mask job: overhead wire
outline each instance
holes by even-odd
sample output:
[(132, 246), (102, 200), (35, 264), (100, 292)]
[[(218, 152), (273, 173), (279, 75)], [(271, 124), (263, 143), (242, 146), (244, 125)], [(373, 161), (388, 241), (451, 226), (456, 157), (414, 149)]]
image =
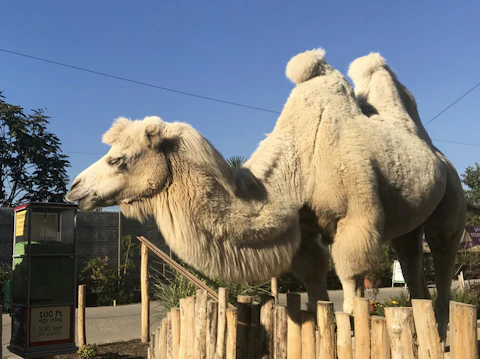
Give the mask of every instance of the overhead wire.
[[(0, 48), (0, 51), (6, 53), (56, 65), (94, 74), (127, 82), (149, 87), (171, 92), (183, 95), (221, 103), (270, 113), (280, 114), (281, 112), (263, 108), (220, 99), (212, 97), (191, 93), (170, 88), (130, 79), (106, 73), (64, 63), (22, 53)], [(427, 122), (423, 126), (427, 126), (473, 91), (480, 86), (480, 82), (479, 82), (464, 93)], [(445, 140), (433, 139), (433, 141), (440, 142), (462, 145), (480, 147), (480, 144), (476, 144), (453, 141)], [(100, 153), (80, 152), (65, 152), (65, 153), (89, 155), (100, 155)]]
[(212, 97), (191, 93), (157, 85), (113, 75), (98, 71), (92, 70), (77, 66), (71, 65), (64, 63), (56, 61), (46, 59), (1, 48), (0, 49), (1, 52), (7, 53), (36, 60), (52, 64), (69, 68), (94, 74), (115, 79), (149, 87), (184, 95), (202, 99), (221, 103), (265, 112), (280, 114), (280, 112), (263, 108), (220, 99)]

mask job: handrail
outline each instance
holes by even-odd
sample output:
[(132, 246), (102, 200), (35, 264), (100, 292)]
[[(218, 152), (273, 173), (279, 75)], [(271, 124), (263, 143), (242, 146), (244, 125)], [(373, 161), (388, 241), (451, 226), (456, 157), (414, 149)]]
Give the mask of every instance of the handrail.
[[(200, 289), (204, 289), (210, 297), (216, 301), (220, 300), (219, 299), (218, 293), (203, 282), (179, 264), (173, 259), (147, 239), (143, 236), (137, 236), (137, 239), (144, 244), (151, 251), (159, 257), (175, 270), (182, 275)], [(228, 307), (233, 309), (235, 306), (228, 302)]]

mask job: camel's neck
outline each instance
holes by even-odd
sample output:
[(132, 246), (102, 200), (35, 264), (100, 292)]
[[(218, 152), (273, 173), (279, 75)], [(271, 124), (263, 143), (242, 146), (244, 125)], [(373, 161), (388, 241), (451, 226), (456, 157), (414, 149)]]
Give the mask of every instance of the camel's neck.
[(226, 173), (229, 178), (220, 181), (212, 172), (184, 162), (172, 163), (173, 181), (169, 189), (151, 201), (158, 225), (168, 244), (181, 259), (209, 275), (219, 278), (237, 281), (242, 280), (254, 281), (267, 279), (288, 269), (300, 242), (298, 218), (299, 205), (287, 179), (285, 159), (281, 155), (268, 165), (265, 153), (258, 157), (259, 164), (251, 163), (264, 178), (256, 177), (249, 168), (225, 169), (216, 173)]

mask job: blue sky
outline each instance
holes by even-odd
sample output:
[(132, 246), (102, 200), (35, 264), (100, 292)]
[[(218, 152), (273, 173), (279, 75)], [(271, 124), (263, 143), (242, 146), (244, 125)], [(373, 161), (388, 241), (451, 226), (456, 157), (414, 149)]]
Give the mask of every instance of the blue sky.
[[(422, 119), (425, 123), (470, 88), (480, 81), (478, 26), (479, 2), (415, 1), (390, 2), (252, 1), (233, 2), (221, 1), (122, 1), (3, 1), (0, 28), (0, 48), (192, 93), (279, 111), (283, 106), (293, 86), (285, 77), (285, 67), (289, 59), (299, 52), (318, 47), (326, 48), (328, 62), (345, 74), (351, 61), (372, 51), (380, 51), (416, 98)], [(275, 123), (278, 115), (208, 101), (94, 75), (0, 52), (0, 87), (9, 103), (21, 105), (26, 109), (47, 108), (47, 114), (52, 116), (50, 130), (59, 136), (72, 164), (69, 174), (72, 178), (102, 155), (81, 153), (105, 153), (108, 148), (101, 143), (101, 136), (118, 116), (141, 118), (148, 115), (157, 115), (168, 121), (183, 121), (191, 124), (212, 142), (224, 156), (249, 156)], [(480, 87), (429, 125), (427, 129), (433, 139), (480, 144), (475, 134), (480, 131), (479, 111)], [(480, 148), (437, 142), (437, 146), (449, 157), (460, 173), (479, 160)]]

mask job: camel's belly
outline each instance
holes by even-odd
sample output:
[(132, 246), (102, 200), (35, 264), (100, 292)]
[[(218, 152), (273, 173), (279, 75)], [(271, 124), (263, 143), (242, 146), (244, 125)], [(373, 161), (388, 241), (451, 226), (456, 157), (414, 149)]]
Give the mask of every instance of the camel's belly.
[(412, 161), (407, 165), (400, 169), (396, 168), (390, 168), (390, 172), (395, 181), (385, 181), (379, 178), (380, 194), (385, 216), (385, 236), (389, 238), (393, 238), (410, 232), (422, 225), (433, 212), (444, 196), (447, 178), (444, 166), (433, 153), (416, 162)]

